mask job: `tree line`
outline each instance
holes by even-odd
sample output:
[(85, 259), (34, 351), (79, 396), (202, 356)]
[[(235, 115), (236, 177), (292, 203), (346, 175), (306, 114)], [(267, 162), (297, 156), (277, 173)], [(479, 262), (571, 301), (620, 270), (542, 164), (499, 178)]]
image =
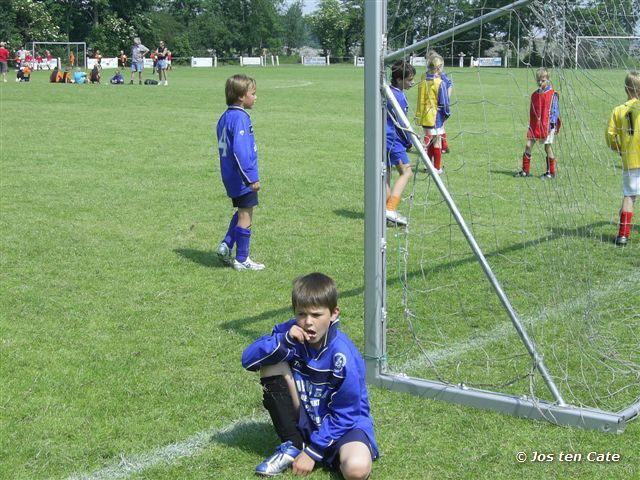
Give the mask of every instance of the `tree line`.
[[(0, 0), (0, 38), (14, 49), (31, 41), (85, 41), (91, 49), (114, 55), (122, 49), (129, 50), (133, 36), (140, 36), (147, 45), (154, 45), (164, 39), (175, 57), (208, 56), (228, 57), (259, 54), (265, 49), (274, 54), (290, 55), (303, 46), (317, 47), (334, 57), (346, 57), (364, 54), (364, 0), (320, 0), (317, 10), (307, 15), (303, 14), (304, 0)], [(537, 31), (552, 35), (548, 26), (562, 18), (562, 35), (569, 31), (573, 35), (628, 35), (639, 27), (640, 15), (636, 0), (555, 0), (548, 12), (539, 12), (526, 8), (459, 35), (439, 48), (442, 56), (454, 58), (459, 53), (476, 56), (499, 45), (514, 45), (523, 24), (529, 32)], [(399, 48), (472, 19), (493, 9), (510, 4), (511, 0), (388, 0), (388, 47)], [(526, 46), (532, 39), (523, 34), (522, 44)]]

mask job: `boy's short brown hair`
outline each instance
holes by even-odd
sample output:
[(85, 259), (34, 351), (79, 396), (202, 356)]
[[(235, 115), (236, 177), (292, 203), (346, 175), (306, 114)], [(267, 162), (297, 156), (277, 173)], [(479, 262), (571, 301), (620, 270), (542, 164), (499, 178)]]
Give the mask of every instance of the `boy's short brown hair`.
[(240, 98), (247, 94), (250, 89), (256, 87), (256, 80), (244, 74), (237, 74), (228, 78), (226, 82), (225, 88), (226, 104), (229, 106), (238, 102)]
[(327, 307), (332, 313), (337, 306), (338, 296), (337, 288), (333, 279), (319, 272), (315, 272), (310, 274), (296, 278), (293, 283), (292, 294), (292, 307), (294, 311), (298, 308), (311, 307)]
[(628, 93), (635, 98), (640, 98), (640, 71), (630, 71), (625, 78), (625, 86)]

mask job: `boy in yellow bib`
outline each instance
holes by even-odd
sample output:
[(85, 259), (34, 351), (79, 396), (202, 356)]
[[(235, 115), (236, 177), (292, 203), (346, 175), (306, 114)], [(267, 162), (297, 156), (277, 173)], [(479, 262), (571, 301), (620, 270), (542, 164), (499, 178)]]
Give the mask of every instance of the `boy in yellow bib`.
[(640, 195), (640, 71), (630, 71), (625, 78), (625, 91), (629, 99), (624, 103), (614, 108), (610, 116), (606, 133), (606, 140), (609, 147), (621, 155), (623, 168), (623, 200), (620, 215), (619, 231), (614, 244), (623, 246), (627, 244), (631, 229), (634, 204), (637, 196)]
[(427, 72), (418, 86), (418, 101), (415, 115), (417, 124), (423, 127), (424, 135), (424, 142), (429, 156), (438, 173), (442, 173), (441, 159), (442, 155), (442, 136), (444, 132), (444, 123), (450, 115), (448, 85), (441, 77), (445, 63), (440, 55), (428, 57)]

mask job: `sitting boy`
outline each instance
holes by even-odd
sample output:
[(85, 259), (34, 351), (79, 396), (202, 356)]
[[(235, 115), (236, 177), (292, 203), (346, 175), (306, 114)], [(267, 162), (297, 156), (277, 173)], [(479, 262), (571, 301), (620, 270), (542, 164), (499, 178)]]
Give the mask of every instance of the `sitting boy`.
[(322, 273), (312, 273), (294, 280), (292, 294), (292, 304), (295, 318), (275, 326), (271, 334), (259, 338), (243, 352), (242, 361), (243, 367), (251, 371), (260, 371), (260, 381), (263, 388), (263, 404), (269, 413), (277, 433), (282, 443), (273, 454), (256, 467), (256, 474), (267, 476), (279, 475), (292, 465), (294, 474), (309, 475), (318, 461), (340, 470), (345, 479), (366, 479), (371, 475), (372, 461), (379, 456), (365, 383), (365, 365), (360, 353), (350, 340), (339, 328), (339, 308), (337, 304), (338, 295), (335, 282)]
[(110, 83), (113, 84), (124, 84), (124, 79), (120, 71), (118, 70), (116, 70), (114, 75), (110, 78)]

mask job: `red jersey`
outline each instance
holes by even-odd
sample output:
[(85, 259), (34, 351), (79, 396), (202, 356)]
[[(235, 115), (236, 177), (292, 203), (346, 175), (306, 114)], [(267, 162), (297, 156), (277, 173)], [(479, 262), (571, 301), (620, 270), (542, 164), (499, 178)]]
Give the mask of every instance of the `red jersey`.
[[(527, 136), (528, 139), (545, 139), (549, 134), (550, 120), (552, 109), (552, 104), (554, 100), (554, 95), (557, 99), (558, 94), (551, 88), (541, 93), (538, 89), (531, 95), (530, 114), (530, 121)], [(555, 126), (556, 133), (560, 131), (560, 120), (558, 116)]]
[(10, 56), (10, 52), (4, 47), (0, 47), (0, 61), (5, 62), (7, 62)]

